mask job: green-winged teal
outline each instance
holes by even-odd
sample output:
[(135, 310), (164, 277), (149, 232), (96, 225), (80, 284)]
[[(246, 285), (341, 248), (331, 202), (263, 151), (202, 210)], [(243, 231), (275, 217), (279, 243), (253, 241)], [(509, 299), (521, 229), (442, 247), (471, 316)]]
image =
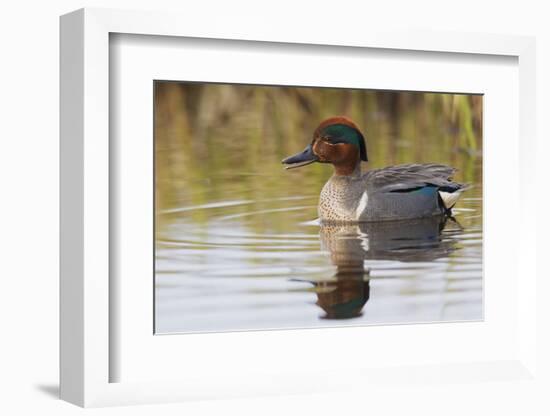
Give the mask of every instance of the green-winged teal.
[(361, 161), (368, 161), (364, 136), (356, 124), (348, 118), (340, 116), (324, 120), (314, 132), (312, 142), (301, 152), (282, 161), (288, 169), (303, 166), (314, 162), (332, 163), (334, 167), (334, 175), (330, 178), (321, 191), (318, 209), (320, 220), (326, 222), (364, 222), (420, 218), (441, 215), (449, 215), (465, 186), (450, 180), (456, 169), (442, 164), (406, 164), (361, 172)]

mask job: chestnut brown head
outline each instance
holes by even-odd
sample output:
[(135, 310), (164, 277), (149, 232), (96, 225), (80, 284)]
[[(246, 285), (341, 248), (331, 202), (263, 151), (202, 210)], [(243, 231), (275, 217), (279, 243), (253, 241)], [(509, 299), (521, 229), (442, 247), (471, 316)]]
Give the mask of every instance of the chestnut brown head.
[(332, 163), (337, 169), (340, 168), (344, 173), (354, 168), (361, 160), (368, 161), (364, 137), (355, 123), (347, 117), (339, 116), (341, 117), (333, 117), (323, 121), (317, 128), (314, 133), (311, 143), (301, 152), (285, 159), (281, 162), (289, 169), (306, 165), (314, 162), (327, 163)]

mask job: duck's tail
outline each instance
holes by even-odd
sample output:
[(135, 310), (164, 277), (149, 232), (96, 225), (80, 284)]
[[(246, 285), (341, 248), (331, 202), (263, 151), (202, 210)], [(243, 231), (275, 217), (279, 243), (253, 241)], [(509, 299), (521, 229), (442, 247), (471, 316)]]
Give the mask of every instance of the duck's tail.
[(463, 192), (471, 187), (467, 184), (457, 184), (453, 183), (454, 186), (444, 187), (440, 187), (438, 190), (440, 205), (448, 216), (452, 216), (452, 209), (455, 205)]

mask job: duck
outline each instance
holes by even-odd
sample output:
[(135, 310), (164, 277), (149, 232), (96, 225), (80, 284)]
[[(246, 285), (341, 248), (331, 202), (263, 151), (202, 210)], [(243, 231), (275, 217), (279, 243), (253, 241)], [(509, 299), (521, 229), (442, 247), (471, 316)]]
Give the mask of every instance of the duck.
[(311, 142), (300, 152), (281, 161), (286, 169), (298, 168), (314, 163), (333, 164), (334, 172), (321, 190), (318, 205), (319, 219), (321, 223), (354, 223), (405, 220), (438, 216), (452, 217), (452, 211), (462, 192), (468, 189), (468, 185), (451, 181), (456, 169), (447, 165), (435, 163), (422, 164), (418, 163), (396, 165), (383, 168), (362, 170), (362, 162), (368, 162), (365, 137), (356, 123), (346, 116), (335, 116), (322, 121), (314, 131)]

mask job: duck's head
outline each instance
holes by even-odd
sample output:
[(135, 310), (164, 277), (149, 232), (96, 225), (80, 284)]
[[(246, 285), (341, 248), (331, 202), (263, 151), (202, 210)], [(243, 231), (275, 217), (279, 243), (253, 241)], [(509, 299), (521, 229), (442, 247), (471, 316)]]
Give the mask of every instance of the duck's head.
[(301, 152), (287, 158), (282, 161), (286, 169), (290, 169), (307, 165), (316, 162), (333, 164), (337, 174), (349, 175), (353, 172), (361, 160), (368, 161), (367, 156), (365, 140), (363, 135), (356, 124), (350, 119), (343, 116), (332, 117), (323, 121), (314, 131), (311, 143)]

